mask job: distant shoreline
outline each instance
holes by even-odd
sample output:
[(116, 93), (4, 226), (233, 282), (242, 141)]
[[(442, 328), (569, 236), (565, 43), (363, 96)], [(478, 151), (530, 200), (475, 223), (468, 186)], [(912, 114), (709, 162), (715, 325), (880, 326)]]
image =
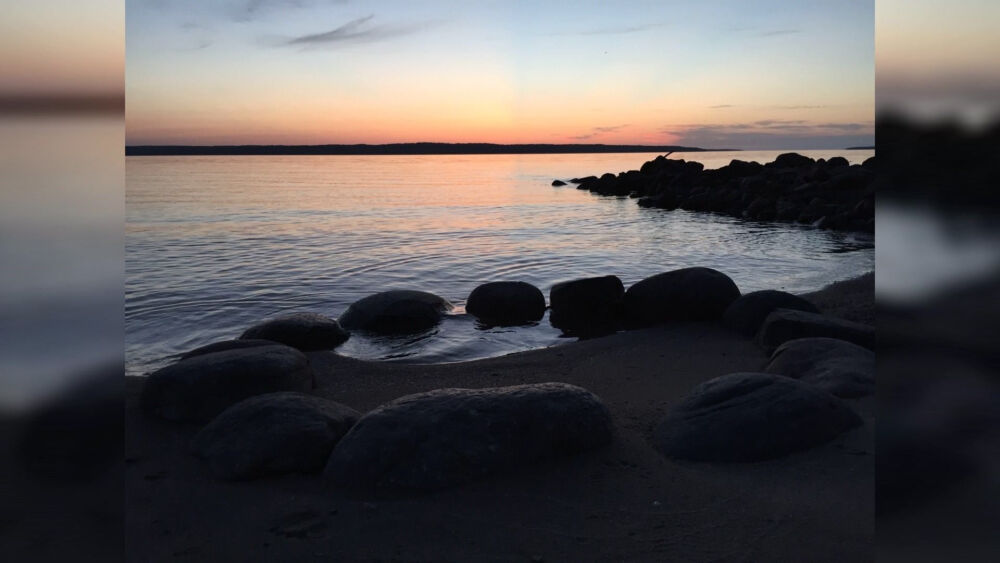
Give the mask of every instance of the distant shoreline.
[(374, 145), (364, 144), (342, 145), (338, 144), (318, 145), (224, 145), (210, 146), (188, 145), (138, 145), (125, 147), (125, 156), (229, 155), (449, 155), (472, 154), (559, 154), (584, 153), (690, 152), (731, 151), (739, 149), (706, 149), (698, 147), (655, 145), (556, 144), (502, 144), (480, 143), (396, 143)]

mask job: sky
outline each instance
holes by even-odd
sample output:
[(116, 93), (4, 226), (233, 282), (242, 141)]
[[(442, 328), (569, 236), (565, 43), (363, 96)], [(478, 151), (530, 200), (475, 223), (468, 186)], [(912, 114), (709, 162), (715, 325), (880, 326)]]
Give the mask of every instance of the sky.
[(443, 142), (673, 144), (715, 148), (776, 149), (840, 148), (872, 144), (875, 106), (875, 8), (871, 0), (699, 1), (564, 1), (228, 0), (127, 0), (126, 5), (126, 144), (281, 144)]

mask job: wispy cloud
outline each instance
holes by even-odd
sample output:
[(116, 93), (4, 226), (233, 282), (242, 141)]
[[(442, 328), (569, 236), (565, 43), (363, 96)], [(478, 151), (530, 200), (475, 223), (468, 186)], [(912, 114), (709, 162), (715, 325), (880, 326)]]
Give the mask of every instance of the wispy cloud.
[(230, 17), (236, 21), (243, 22), (254, 21), (266, 13), (272, 11), (310, 8), (322, 4), (341, 4), (347, 0), (241, 0), (229, 6)]
[(428, 26), (428, 23), (421, 24), (388, 26), (389, 25), (372, 25), (374, 15), (369, 15), (348, 22), (328, 31), (309, 34), (283, 39), (279, 45), (286, 46), (317, 47), (324, 46), (331, 46), (354, 43), (381, 41), (414, 33)]
[(765, 119), (752, 122), (720, 125), (716, 124), (695, 124), (667, 126), (661, 129), (659, 133), (674, 136), (680, 144), (707, 147), (747, 148), (773, 148), (777, 149), (794, 148), (804, 149), (813, 148), (834, 148), (871, 143), (874, 136), (874, 127), (872, 123), (816, 123), (805, 120), (789, 120)]
[(760, 37), (772, 37), (795, 34), (801, 33), (804, 30), (798, 29), (780, 29), (774, 30), (764, 31), (757, 34)]
[(661, 23), (651, 23), (649, 24), (643, 24), (627, 26), (614, 26), (595, 28), (573, 32), (569, 32), (569, 34), (582, 35), (609, 35), (628, 34), (641, 32), (665, 26), (667, 24)]
[(730, 108), (735, 107), (731, 104), (720, 104), (718, 105), (714, 105), (708, 107), (711, 109), (719, 109)]
[(770, 106), (771, 109), (788, 110), (816, 109), (830, 107), (826, 105), (778, 105), (776, 106)]
[(621, 124), (621, 125), (593, 127), (590, 132), (572, 137), (571, 138), (579, 140), (585, 140), (602, 134), (615, 132), (620, 130), (629, 126), (631, 124)]

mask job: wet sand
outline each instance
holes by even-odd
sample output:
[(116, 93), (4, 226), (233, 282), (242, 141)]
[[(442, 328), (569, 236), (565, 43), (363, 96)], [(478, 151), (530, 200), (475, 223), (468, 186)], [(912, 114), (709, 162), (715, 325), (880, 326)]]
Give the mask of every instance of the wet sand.
[[(445, 387), (477, 388), (549, 381), (568, 382), (592, 390), (608, 405), (616, 426), (616, 438), (609, 447), (569, 459), (545, 463), (450, 490), (401, 498), (362, 497), (328, 486), (319, 475), (294, 475), (237, 483), (216, 481), (187, 448), (196, 428), (145, 418), (136, 407), (141, 378), (126, 378), (126, 552), (128, 561), (311, 561), (856, 561), (874, 558), (874, 398), (849, 401), (866, 423), (823, 446), (772, 461), (730, 464), (678, 462), (664, 458), (651, 445), (652, 429), (669, 408), (699, 382), (728, 373), (760, 370), (768, 358), (754, 343), (714, 323), (686, 323), (640, 330), (492, 359), (441, 365), (407, 365), (359, 361), (324, 352), (309, 354), (319, 381), (315, 393), (364, 411), (402, 395)], [(829, 314), (862, 320), (874, 306), (873, 276), (869, 275), (807, 295)]]

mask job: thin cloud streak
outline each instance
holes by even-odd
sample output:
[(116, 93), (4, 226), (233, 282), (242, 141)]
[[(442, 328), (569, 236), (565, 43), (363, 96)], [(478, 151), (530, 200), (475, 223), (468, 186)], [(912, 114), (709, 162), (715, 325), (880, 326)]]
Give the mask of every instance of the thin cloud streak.
[(586, 140), (598, 135), (615, 132), (620, 130), (629, 126), (631, 124), (620, 124), (622, 125), (607, 126), (593, 127), (589, 133), (579, 135), (570, 137), (577, 140)]
[(874, 137), (874, 127), (872, 123), (814, 123), (803, 120), (782, 120), (766, 119), (753, 122), (722, 125), (714, 124), (696, 124), (668, 126), (660, 129), (658, 133), (674, 136), (680, 144), (707, 147), (720, 147), (778, 149), (798, 147), (802, 149), (813, 148), (832, 148), (871, 144)]
[(574, 31), (567, 31), (550, 34), (555, 35), (589, 36), (608, 35), (618, 35), (638, 33), (666, 26), (666, 23), (652, 23), (650, 24), (643, 24), (627, 26), (617, 26), (596, 28)]
[(404, 26), (367, 26), (374, 18), (374, 14), (350, 21), (338, 27), (328, 31), (303, 35), (281, 41), (281, 46), (299, 46), (308, 47), (329, 46), (340, 44), (381, 41), (414, 33), (426, 27), (428, 24)]
[(782, 29), (780, 30), (776, 30), (766, 31), (758, 34), (759, 37), (773, 37), (786, 35), (797, 34), (802, 32), (804, 30), (798, 29)]
[(285, 11), (295, 9), (301, 9), (310, 8), (319, 4), (325, 3), (330, 4), (341, 4), (346, 2), (346, 0), (328, 0), (321, 2), (314, 0), (245, 0), (231, 7), (230, 14), (233, 20), (239, 22), (247, 22), (255, 20), (268, 11), (277, 10)]

